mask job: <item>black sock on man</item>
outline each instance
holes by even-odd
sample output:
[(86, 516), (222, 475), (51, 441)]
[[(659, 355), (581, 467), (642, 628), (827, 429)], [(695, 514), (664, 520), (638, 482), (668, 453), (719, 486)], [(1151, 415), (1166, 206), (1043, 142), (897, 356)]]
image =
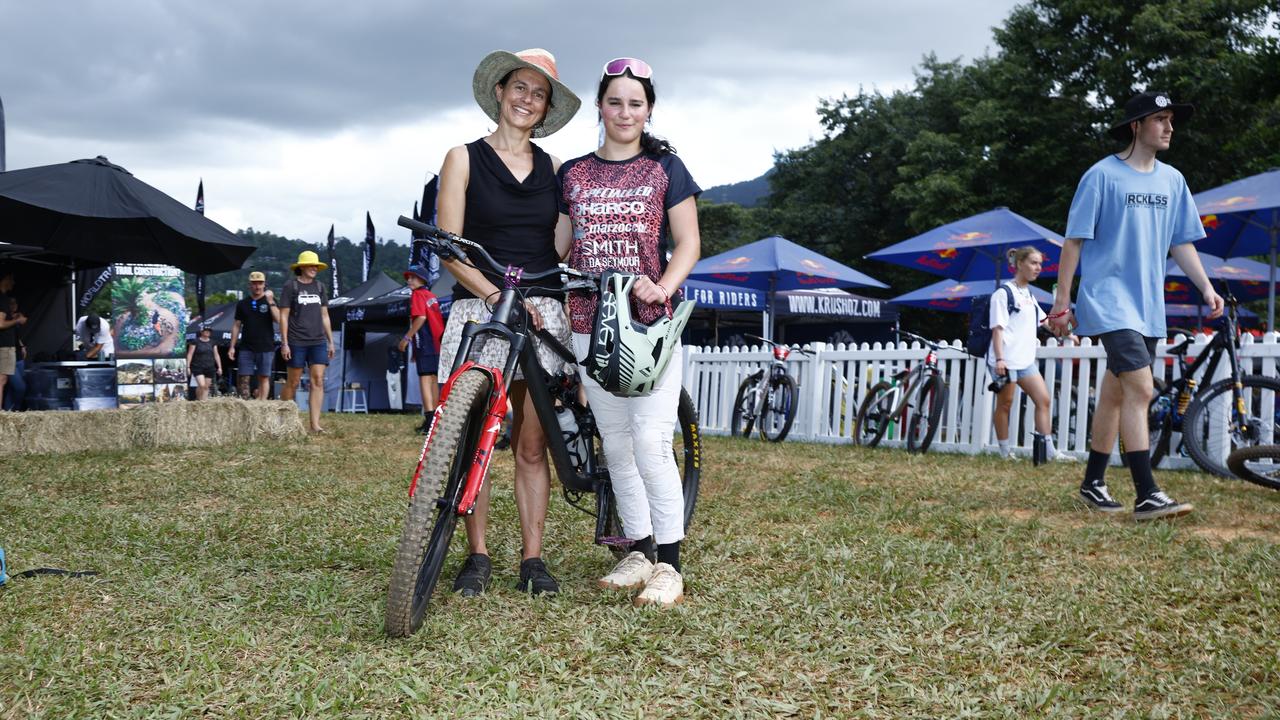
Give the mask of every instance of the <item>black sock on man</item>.
[(1110, 454), (1091, 449), (1088, 458), (1082, 483), (1082, 487), (1090, 487), (1105, 483), (1105, 472), (1110, 460)]
[(1158, 490), (1152, 473), (1149, 450), (1125, 452), (1125, 455), (1135, 487), (1136, 497), (1140, 500), (1147, 497)]
[(680, 557), (680, 540), (673, 543), (657, 545), (657, 561), (671, 565), (677, 572), (681, 572)]
[(633, 542), (629, 550), (633, 552), (641, 552), (651, 562), (655, 562), (655, 544), (652, 534), (640, 540)]

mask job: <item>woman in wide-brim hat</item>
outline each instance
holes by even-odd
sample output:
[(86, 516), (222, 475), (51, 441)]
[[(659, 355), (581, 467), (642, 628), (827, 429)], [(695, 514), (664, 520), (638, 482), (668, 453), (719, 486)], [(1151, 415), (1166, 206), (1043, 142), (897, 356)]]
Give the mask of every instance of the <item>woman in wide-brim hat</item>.
[[(536, 146), (530, 139), (548, 136), (566, 125), (581, 105), (577, 96), (560, 81), (553, 55), (542, 48), (517, 52), (493, 51), (480, 62), (471, 84), (477, 104), (497, 126), (487, 136), (448, 151), (440, 174), (437, 214), (439, 227), (481, 244), (501, 264), (521, 267), (530, 274), (553, 268), (560, 260), (553, 241), (559, 216), (556, 177), (561, 162)], [(515, 495), (521, 523), (522, 558), (518, 588), (531, 594), (556, 593), (559, 587), (541, 560), (543, 528), (550, 491), (550, 470), (546, 457), (546, 438), (531, 405), (522, 378), (518, 373), (509, 391), (514, 414), (511, 432), (515, 464)], [(454, 261), (445, 261), (458, 283), (453, 287), (453, 304), (441, 344), (440, 365), (442, 376), (450, 374), (465, 322), (489, 319), (485, 299), (497, 298), (498, 287), (478, 270)], [(473, 514), (465, 519), (470, 553), (454, 584), (454, 590), (470, 596), (482, 593), (489, 584), (491, 569), (486, 540), (489, 483), (485, 483)], [(548, 330), (566, 346), (571, 339), (561, 299), (524, 281), (525, 307), (535, 327)], [(500, 365), (508, 350), (506, 341), (492, 341), (474, 346), (471, 357), (486, 365)], [(556, 355), (537, 342), (538, 360), (550, 370), (560, 362)]]

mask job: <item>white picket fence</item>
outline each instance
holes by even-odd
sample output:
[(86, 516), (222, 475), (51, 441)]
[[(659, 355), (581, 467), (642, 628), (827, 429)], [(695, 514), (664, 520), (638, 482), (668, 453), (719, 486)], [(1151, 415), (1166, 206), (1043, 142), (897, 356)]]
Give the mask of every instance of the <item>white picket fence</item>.
[[(787, 439), (831, 443), (852, 443), (853, 423), (866, 391), (880, 380), (923, 360), (926, 350), (919, 342), (851, 346), (814, 344), (812, 356), (793, 352), (788, 361), (788, 371), (798, 382), (798, 412)], [(1080, 345), (1060, 345), (1052, 339), (1036, 350), (1040, 369), (1052, 394), (1055, 445), (1082, 458), (1088, 453), (1089, 413), (1100, 375), (1105, 369), (1104, 349), (1085, 338)], [(940, 368), (949, 385), (942, 424), (930, 450), (974, 454), (995, 449), (993, 424), (994, 396), (988, 389), (985, 361), (966, 354), (960, 341), (953, 341), (940, 352)], [(729, 434), (734, 403), (740, 383), (753, 372), (771, 365), (772, 353), (766, 348), (688, 348), (684, 352), (684, 385), (696, 401), (704, 434)], [(1244, 373), (1276, 377), (1280, 356), (1280, 334), (1268, 333), (1263, 339), (1243, 336), (1240, 357)], [(1031, 452), (1034, 405), (1017, 389), (1010, 421), (1010, 436), (1019, 452)], [(1166, 360), (1168, 343), (1160, 341), (1153, 369), (1158, 380), (1173, 380), (1178, 365)], [(1275, 398), (1266, 393), (1261, 417), (1273, 419)], [(1196, 336), (1188, 356), (1195, 357), (1212, 336)], [(1162, 467), (1191, 467), (1190, 459), (1170, 457)], [(888, 446), (902, 445), (901, 427), (881, 443)], [(1227, 374), (1225, 355), (1214, 379), (1197, 378), (1202, 386)]]

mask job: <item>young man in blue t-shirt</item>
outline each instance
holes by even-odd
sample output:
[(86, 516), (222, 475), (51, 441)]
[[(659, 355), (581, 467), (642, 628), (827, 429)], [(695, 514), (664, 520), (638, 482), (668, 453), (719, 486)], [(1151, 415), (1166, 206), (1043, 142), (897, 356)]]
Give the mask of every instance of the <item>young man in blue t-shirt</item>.
[[(1190, 192), (1180, 172), (1156, 160), (1156, 152), (1168, 149), (1174, 126), (1192, 116), (1193, 105), (1172, 103), (1166, 93), (1144, 92), (1126, 102), (1123, 120), (1109, 130), (1112, 137), (1128, 146), (1123, 153), (1106, 157), (1089, 169), (1081, 179), (1071, 206), (1050, 327), (1060, 335), (1069, 331), (1075, 319), (1077, 335), (1094, 337), (1105, 347), (1107, 359), (1093, 418), (1090, 454), (1079, 496), (1087, 506), (1106, 512), (1120, 512), (1124, 508), (1109, 495), (1103, 476), (1119, 432), (1136, 489), (1134, 519), (1143, 520), (1184, 515), (1193, 509), (1189, 503), (1179, 503), (1158, 489), (1151, 473), (1147, 413), (1153, 385), (1151, 367), (1157, 340), (1166, 336), (1163, 288), (1167, 255), (1172, 256), (1211, 307), (1210, 320), (1221, 315), (1224, 301), (1214, 292), (1192, 243), (1206, 236)], [(1077, 263), (1082, 273), (1074, 318), (1069, 300)]]

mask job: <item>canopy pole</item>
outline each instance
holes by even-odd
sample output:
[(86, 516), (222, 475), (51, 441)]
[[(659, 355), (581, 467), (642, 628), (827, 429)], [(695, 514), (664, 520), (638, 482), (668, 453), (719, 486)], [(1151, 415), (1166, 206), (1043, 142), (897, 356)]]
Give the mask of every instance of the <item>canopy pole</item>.
[(1272, 213), (1272, 222), (1269, 230), (1271, 245), (1268, 296), (1268, 317), (1267, 332), (1275, 332), (1275, 294), (1277, 251), (1277, 237), (1280, 232), (1280, 210), (1273, 208)]
[(342, 369), (340, 375), (340, 382), (337, 408), (337, 412), (344, 412), (345, 385), (347, 358), (345, 347), (346, 334), (345, 329), (346, 321), (344, 320), (340, 326), (341, 334)]

